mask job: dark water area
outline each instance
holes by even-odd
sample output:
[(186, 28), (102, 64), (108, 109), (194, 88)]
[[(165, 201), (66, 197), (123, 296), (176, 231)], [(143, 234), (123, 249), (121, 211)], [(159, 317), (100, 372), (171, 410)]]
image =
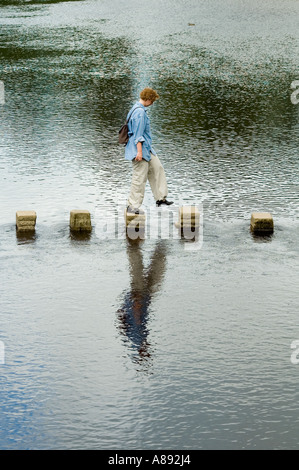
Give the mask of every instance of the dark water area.
[[(298, 147), (299, 104), (291, 102), (292, 82), (299, 80), (298, 59), (299, 1), (163, 1), (16, 1), (0, 1), (0, 80), (5, 86), (5, 104), (0, 104), (1, 130), (0, 135), (1, 207), (0, 230), (0, 341), (5, 347), (5, 362), (0, 359), (1, 409), (0, 449), (88, 449), (298, 449), (298, 393), (299, 367), (291, 359), (293, 341), (299, 339), (298, 254), (299, 178)], [(124, 236), (103, 238), (99, 227), (103, 210), (108, 218), (124, 208), (130, 187), (131, 169), (116, 139), (127, 112), (145, 86), (156, 88), (161, 98), (149, 109), (154, 147), (165, 168), (171, 198), (176, 202), (170, 212), (175, 219), (179, 203), (197, 202), (201, 208), (201, 243), (198, 248), (178, 239), (150, 236), (134, 243)], [(75, 237), (68, 228), (69, 211), (77, 208), (91, 211), (93, 230), (89, 236)], [(275, 225), (273, 236), (255, 237), (248, 230), (252, 211), (272, 212)], [(17, 210), (36, 210), (38, 218), (34, 236), (16, 235), (15, 214)], [(153, 196), (147, 186), (144, 204), (145, 210), (155, 210)], [(124, 223), (121, 218), (119, 232), (124, 234)]]

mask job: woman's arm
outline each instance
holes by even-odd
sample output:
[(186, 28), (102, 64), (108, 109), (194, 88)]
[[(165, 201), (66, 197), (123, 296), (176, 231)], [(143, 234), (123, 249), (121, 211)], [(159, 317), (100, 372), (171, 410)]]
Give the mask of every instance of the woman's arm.
[(135, 158), (136, 161), (141, 161), (142, 159), (142, 143), (145, 139), (144, 140), (143, 134), (145, 130), (146, 122), (146, 112), (141, 109), (134, 113), (134, 117), (132, 119), (132, 131), (134, 135), (134, 143), (136, 144), (137, 148), (137, 154)]
[(137, 154), (135, 158), (136, 161), (141, 161), (142, 159), (142, 142), (138, 142), (137, 145)]

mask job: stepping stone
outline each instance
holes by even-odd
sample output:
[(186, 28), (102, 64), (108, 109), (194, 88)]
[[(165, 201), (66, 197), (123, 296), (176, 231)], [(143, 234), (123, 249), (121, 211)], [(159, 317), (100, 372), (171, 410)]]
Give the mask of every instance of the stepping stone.
[(30, 232), (35, 231), (35, 227), (36, 223), (37, 215), (35, 211), (17, 211), (16, 214), (16, 226), (18, 231), (21, 232)]
[(70, 229), (75, 232), (91, 232), (92, 228), (91, 223), (91, 219), (90, 212), (86, 210), (72, 210), (70, 213)]
[(127, 209), (125, 209), (125, 219), (126, 227), (131, 226), (138, 227), (143, 227), (145, 226), (146, 216), (144, 212), (143, 211), (139, 214), (129, 213), (128, 214)]
[(198, 208), (195, 206), (181, 206), (179, 209), (179, 219), (177, 223), (175, 224), (177, 228), (189, 227), (193, 228), (197, 228), (199, 227), (200, 219), (200, 214)]
[(274, 229), (274, 224), (273, 219), (271, 214), (267, 212), (255, 212), (251, 214), (251, 222), (250, 226), (253, 233), (259, 234), (273, 233)]

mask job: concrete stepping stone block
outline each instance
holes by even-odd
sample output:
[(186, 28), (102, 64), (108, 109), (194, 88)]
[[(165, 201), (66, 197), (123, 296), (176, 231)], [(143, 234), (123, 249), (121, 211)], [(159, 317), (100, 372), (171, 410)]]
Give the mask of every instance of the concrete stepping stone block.
[(181, 206), (179, 209), (179, 218), (177, 223), (175, 224), (177, 228), (185, 228), (183, 227), (189, 228), (187, 227), (194, 228), (198, 228), (200, 223), (200, 214), (198, 208), (195, 206)]
[(17, 211), (16, 214), (16, 226), (18, 231), (21, 232), (30, 232), (35, 231), (35, 230), (37, 215), (35, 211)]
[(251, 215), (251, 220), (250, 224), (251, 230), (253, 233), (260, 234), (269, 234), (273, 233), (274, 229), (274, 222), (271, 214), (267, 212), (253, 212)]
[(138, 227), (144, 227), (145, 225), (146, 220), (146, 216), (144, 212), (143, 211), (139, 214), (128, 213), (126, 208), (125, 211), (125, 219), (126, 227), (131, 226)]
[(90, 212), (86, 210), (72, 210), (70, 213), (70, 229), (75, 232), (91, 232), (92, 229)]
[(125, 218), (126, 232), (127, 237), (132, 240), (142, 239), (146, 238), (145, 237), (146, 215), (142, 210), (140, 214), (136, 214), (128, 213), (126, 208), (124, 214)]

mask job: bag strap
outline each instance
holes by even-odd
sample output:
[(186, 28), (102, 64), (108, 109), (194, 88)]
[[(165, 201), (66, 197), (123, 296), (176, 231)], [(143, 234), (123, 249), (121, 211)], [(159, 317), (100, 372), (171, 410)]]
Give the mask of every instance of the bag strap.
[(141, 106), (137, 106), (137, 107), (133, 109), (129, 116), (126, 120), (126, 124), (128, 124), (129, 120), (130, 120), (132, 115), (137, 108), (143, 109), (142, 108)]

